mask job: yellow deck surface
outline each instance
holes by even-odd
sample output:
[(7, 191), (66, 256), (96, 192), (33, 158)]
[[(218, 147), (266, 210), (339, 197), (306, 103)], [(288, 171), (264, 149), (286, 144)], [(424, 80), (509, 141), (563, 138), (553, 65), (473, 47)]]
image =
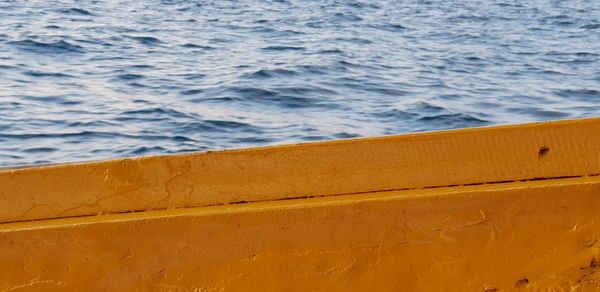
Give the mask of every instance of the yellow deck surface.
[(0, 171), (0, 291), (33, 290), (112, 291), (132, 290), (201, 291), (510, 291), (518, 289), (537, 291), (600, 291), (600, 119), (580, 120), (438, 132), (204, 153), (140, 158)]

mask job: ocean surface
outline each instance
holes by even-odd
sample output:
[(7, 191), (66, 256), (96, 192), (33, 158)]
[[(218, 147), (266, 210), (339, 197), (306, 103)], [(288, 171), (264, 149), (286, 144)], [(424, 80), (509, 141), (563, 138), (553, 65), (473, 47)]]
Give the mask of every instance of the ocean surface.
[(600, 2), (596, 0), (484, 0), (480, 1), (458, 0), (337, 1), (325, 0), (164, 1), (71, 0), (0, 0), (0, 167), (78, 161), (321, 140), (512, 123), (600, 116)]

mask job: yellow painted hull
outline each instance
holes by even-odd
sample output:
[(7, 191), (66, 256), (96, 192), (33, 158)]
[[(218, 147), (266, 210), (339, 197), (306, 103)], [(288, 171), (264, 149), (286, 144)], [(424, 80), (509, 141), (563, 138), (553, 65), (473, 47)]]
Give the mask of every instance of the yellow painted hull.
[(581, 120), (426, 133), (206, 153), (151, 157), (0, 171), (0, 291), (20, 289), (68, 290), (261, 291), (498, 291), (523, 290), (594, 291), (600, 289), (600, 119)]

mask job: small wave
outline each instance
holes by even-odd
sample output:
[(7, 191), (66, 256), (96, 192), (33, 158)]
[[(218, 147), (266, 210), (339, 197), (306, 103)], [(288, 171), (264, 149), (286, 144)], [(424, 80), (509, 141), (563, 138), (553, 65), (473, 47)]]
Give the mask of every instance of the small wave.
[(148, 69), (155, 68), (151, 65), (143, 64), (139, 64), (137, 65), (133, 65), (129, 66), (129, 68), (134, 69)]
[(276, 140), (265, 137), (253, 136), (249, 137), (242, 137), (233, 139), (231, 142), (236, 144), (249, 145), (262, 145), (270, 143), (272, 143)]
[(346, 3), (346, 5), (353, 8), (362, 9), (368, 8), (371, 9), (381, 9), (381, 6), (375, 4), (369, 3), (360, 2), (354, 1), (350, 1)]
[(575, 25), (575, 22), (571, 21), (556, 21), (558, 22), (554, 22), (553, 24), (561, 26), (570, 26)]
[(549, 19), (554, 20), (567, 19), (571, 18), (567, 15), (565, 14), (558, 14), (556, 15), (548, 16), (541, 19)]
[(417, 120), (420, 124), (421, 123), (429, 128), (438, 129), (458, 128), (467, 127), (473, 127), (482, 126), (490, 124), (490, 122), (473, 116), (469, 114), (463, 113), (456, 113), (452, 114), (447, 114), (428, 116), (422, 117)]
[(33, 96), (23, 96), (23, 98), (28, 100), (37, 101), (45, 103), (54, 104), (65, 106), (71, 105), (75, 105), (80, 103), (80, 101), (77, 101), (69, 99), (69, 96), (65, 96), (51, 95), (48, 96), (44, 95), (35, 96), (31, 95)]
[(130, 153), (132, 155), (145, 155), (153, 153), (160, 153), (165, 151), (166, 149), (162, 147), (158, 146), (150, 147), (149, 147), (144, 146), (133, 149)]
[[(79, 144), (88, 142), (92, 139), (106, 139), (110, 140), (119, 138), (124, 139), (129, 139), (150, 140), (152, 141), (168, 139), (170, 137), (158, 135), (133, 135), (116, 132), (90, 131), (78, 131), (78, 132), (40, 133), (24, 133), (20, 134), (0, 133), (0, 139), (3, 137), (21, 141), (28, 140), (37, 140), (41, 139), (46, 140), (51, 139), (60, 141), (67, 144)], [(105, 149), (101, 151), (107, 151), (112, 152), (114, 149), (109, 150)]]
[(383, 119), (396, 121), (411, 120), (417, 117), (419, 115), (418, 114), (398, 109), (389, 109), (391, 110), (387, 110), (376, 112), (372, 114), (374, 117), (381, 118)]
[(84, 53), (84, 48), (80, 46), (72, 44), (63, 40), (55, 42), (47, 42), (49, 43), (35, 41), (30, 39), (19, 41), (12, 41), (7, 43), (21, 50), (35, 53), (44, 54), (58, 54), (79, 53)]
[(125, 111), (119, 114), (115, 119), (119, 121), (141, 120), (152, 121), (163, 120), (173, 118), (183, 118), (192, 120), (196, 118), (190, 115), (183, 112), (172, 109), (157, 107), (153, 108), (149, 108), (136, 110)]
[(326, 102), (321, 98), (316, 98), (307, 96), (311, 93), (317, 93), (320, 91), (327, 92), (327, 89), (292, 87), (282, 87), (271, 90), (251, 87), (234, 87), (227, 90), (237, 96), (242, 100), (265, 105), (273, 105), (288, 109), (299, 108), (317, 107), (325, 109), (335, 107), (334, 104)]
[(125, 81), (129, 81), (143, 79), (144, 77), (143, 75), (137, 74), (122, 74), (115, 77), (116, 80)]
[(244, 128), (252, 128), (254, 127), (246, 123), (242, 123), (233, 121), (219, 120), (205, 120), (204, 122), (209, 125), (219, 128), (235, 129)]
[(484, 16), (475, 15), (463, 14), (464, 15), (455, 16), (450, 19), (455, 20), (472, 22), (486, 22), (490, 21), (490, 17)]
[(523, 7), (523, 6), (518, 4), (506, 3), (503, 2), (499, 3), (493, 4), (500, 7)]
[(335, 48), (337, 49), (326, 49), (318, 51), (318, 54), (343, 54), (344, 52), (343, 50), (339, 49)]
[(209, 132), (216, 133), (230, 132), (250, 134), (249, 133), (255, 134), (259, 134), (263, 133), (261, 128), (250, 124), (229, 120), (196, 120), (180, 123), (174, 131), (178, 133), (188, 134), (193, 133)]
[(291, 70), (283, 69), (261, 69), (245, 76), (246, 78), (255, 79), (261, 79), (279, 77), (296, 76), (297, 72)]
[(97, 138), (113, 138), (121, 136), (125, 137), (127, 136), (117, 133), (111, 132), (89, 131), (81, 131), (79, 132), (51, 133), (28, 133), (18, 134), (4, 133), (0, 134), (0, 137), (4, 137), (18, 140), (41, 139), (55, 139), (74, 138), (78, 138), (85, 139), (94, 137)]
[(559, 90), (555, 92), (558, 95), (562, 97), (572, 98), (576, 98), (582, 100), (598, 101), (600, 98), (600, 92), (599, 90), (591, 89), (567, 89), (565, 90)]
[(336, 95), (337, 93), (336, 91), (317, 86), (314, 85), (310, 86), (300, 86), (278, 87), (274, 88), (275, 91), (280, 94), (289, 95), (305, 96), (314, 95), (318, 96), (327, 95)]
[(127, 85), (132, 87), (139, 88), (152, 88), (152, 86), (150, 85), (145, 84), (137, 82), (133, 81), (135, 82), (128, 82)]
[(354, 37), (343, 37), (341, 38), (334, 38), (327, 41), (330, 41), (335, 43), (340, 42), (345, 42), (355, 44), (369, 44), (373, 43), (372, 41), (364, 38)]
[(600, 24), (588, 24), (583, 26), (580, 28), (591, 30), (600, 28)]
[(570, 116), (570, 114), (563, 112), (547, 110), (532, 110), (528, 112), (528, 114), (544, 119), (557, 119), (566, 118)]
[(191, 138), (184, 136), (177, 135), (170, 138), (176, 142), (196, 142), (198, 141)]
[(87, 10), (79, 8), (64, 8), (66, 9), (62, 9), (58, 10), (60, 13), (72, 15), (93, 16), (95, 15)]
[(107, 121), (97, 120), (95, 121), (76, 121), (67, 123), (68, 128), (69, 127), (102, 127), (109, 126), (107, 127), (116, 126), (119, 124), (113, 122)]
[(333, 16), (336, 20), (351, 21), (356, 22), (364, 20), (360, 17), (356, 15), (348, 13), (338, 12), (333, 15)]
[(209, 42), (214, 43), (216, 43), (227, 44), (231, 42), (231, 40), (225, 38), (219, 37), (215, 37), (217, 38), (213, 38), (209, 39)]
[(393, 32), (398, 32), (403, 31), (409, 29), (409, 28), (400, 24), (388, 23), (384, 24), (378, 25), (369, 25), (369, 27), (382, 30)]
[(446, 108), (432, 104), (428, 102), (419, 102), (408, 106), (407, 111), (415, 113), (437, 114), (445, 113), (449, 111)]
[(320, 141), (327, 140), (328, 138), (327, 136), (317, 135), (305, 135), (307, 136), (302, 136), (301, 139), (305, 141)]
[(185, 48), (194, 48), (208, 50), (214, 50), (215, 48), (211, 46), (199, 45), (191, 43), (187, 43), (183, 45), (180, 45)]
[(204, 90), (200, 89), (192, 89), (188, 90), (185, 90), (180, 92), (180, 94), (185, 95), (194, 95), (199, 94), (204, 92)]
[(143, 44), (148, 45), (156, 45), (164, 43), (156, 37), (146, 36), (126, 36), (129, 38), (137, 41)]
[(271, 97), (278, 96), (278, 94), (274, 91), (264, 89), (249, 87), (235, 87), (228, 89), (231, 91), (245, 98), (249, 98), (251, 99), (258, 98)]
[(410, 92), (398, 89), (385, 87), (376, 87), (370, 86), (365, 88), (365, 90), (372, 92), (373, 92), (384, 95), (393, 96), (405, 96), (409, 94)]
[(307, 34), (305, 32), (292, 29), (286, 29), (282, 30), (276, 30), (276, 33), (280, 36), (290, 36), (299, 35), (303, 35)]
[(195, 80), (202, 79), (206, 77), (206, 74), (197, 73), (193, 73), (191, 74), (183, 74), (184, 78), (187, 80)]
[(58, 149), (57, 148), (47, 147), (38, 147), (34, 148), (28, 148), (23, 150), (24, 152), (29, 153), (46, 153), (58, 151)]
[[(14, 155), (0, 154), (0, 160), (4, 159), (7, 160), (20, 160), (24, 158), (21, 156)], [(5, 167), (9, 167), (10, 168), (14, 164), (8, 164), (0, 166), (0, 170), (1, 169)], [(18, 167), (22, 165), (16, 164), (14, 166)], [(23, 166), (25, 166), (24, 164)]]
[(61, 73), (42, 72), (38, 71), (27, 71), (23, 73), (23, 74), (34, 77), (45, 77), (64, 78), (70, 78), (75, 77), (72, 75)]
[(261, 49), (261, 50), (266, 51), (302, 51), (306, 49), (304, 47), (290, 46), (269, 46)]
[(467, 56), (469, 57), (465, 57), (464, 59), (471, 62), (476, 62), (483, 61), (485, 60), (481, 58), (476, 56)]
[(351, 133), (344, 132), (340, 132), (333, 135), (333, 138), (338, 139), (344, 139), (355, 138), (360, 137), (360, 135)]
[(570, 116), (569, 113), (551, 110), (543, 109), (538, 107), (532, 106), (526, 107), (512, 107), (507, 109), (508, 111), (525, 115), (529, 115), (537, 118), (541, 120), (555, 119), (566, 118)]
[(366, 63), (362, 63), (346, 61), (342, 60), (344, 61), (339, 61), (335, 62), (336, 67), (335, 65), (337, 71), (344, 70), (349, 69), (347, 68), (364, 69), (375, 69), (375, 67), (371, 65)]
[(302, 66), (298, 66), (298, 70), (302, 72), (303, 73), (307, 73), (319, 75), (326, 74), (330, 72), (327, 72), (332, 70), (333, 69), (329, 67), (324, 65), (300, 65)]
[(193, 103), (202, 104), (213, 103), (225, 105), (231, 105), (232, 103), (239, 104), (245, 101), (245, 99), (237, 97), (231, 96), (209, 96), (211, 97), (202, 96), (202, 97), (190, 99), (188, 101)]
[(599, 55), (600, 54), (585, 52), (578, 52), (573, 54), (576, 56), (579, 57), (598, 57)]

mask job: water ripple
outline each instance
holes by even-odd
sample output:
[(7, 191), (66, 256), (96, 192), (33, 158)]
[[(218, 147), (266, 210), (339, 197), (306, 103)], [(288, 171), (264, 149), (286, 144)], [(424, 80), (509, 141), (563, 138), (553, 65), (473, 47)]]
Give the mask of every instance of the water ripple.
[(84, 53), (84, 48), (80, 46), (72, 44), (66, 41), (62, 40), (54, 42), (40, 42), (29, 39), (25, 39), (27, 40), (11, 41), (7, 43), (21, 50), (35, 53), (46, 54), (55, 54), (78, 53)]
[(94, 14), (87, 10), (79, 8), (64, 8), (58, 10), (60, 13), (72, 15), (93, 16)]
[(120, 3), (104, 1), (51, 0), (47, 1), (3, 1), (0, 6), (0, 166), (73, 161), (320, 140), (510, 123), (596, 116), (600, 110), (600, 8), (595, 1), (439, 1), (418, 0), (396, 1), (312, 1), (302, 0), (244, 1), (154, 0)]

